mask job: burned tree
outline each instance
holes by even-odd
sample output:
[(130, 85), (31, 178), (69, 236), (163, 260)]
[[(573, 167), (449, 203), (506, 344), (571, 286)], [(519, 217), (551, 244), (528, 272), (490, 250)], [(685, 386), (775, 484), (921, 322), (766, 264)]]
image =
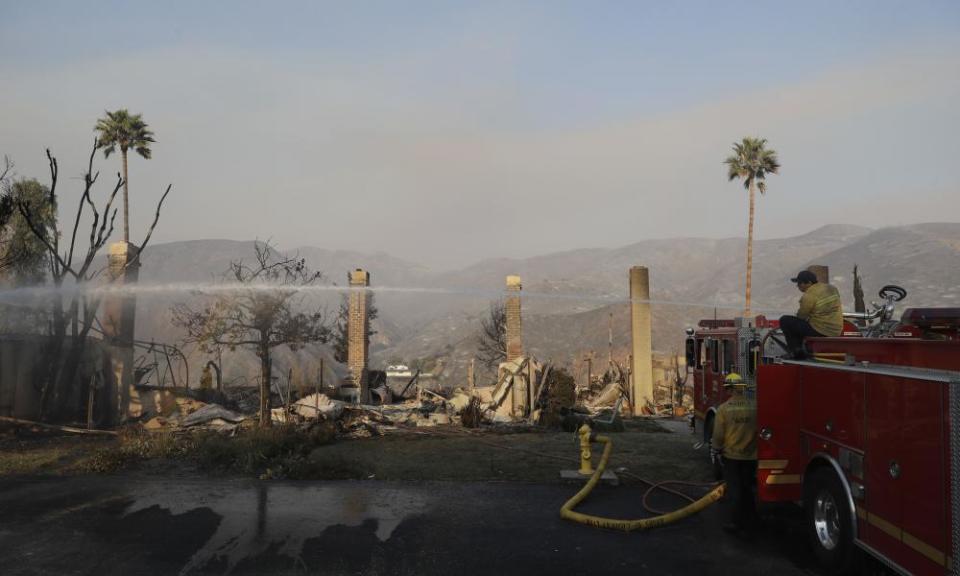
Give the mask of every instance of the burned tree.
[[(95, 140), (83, 178), (84, 187), (79, 200), (68, 245), (61, 245), (61, 239), (66, 240), (57, 218), (38, 211), (35, 204), (16, 198), (13, 203), (17, 212), (33, 235), (46, 250), (49, 264), (49, 278), (54, 288), (51, 292), (51, 338), (46, 350), (48, 374), (42, 385), (40, 402), (42, 419), (52, 416), (69, 416), (63, 413), (81, 395), (78, 367), (84, 355), (86, 341), (96, 321), (101, 298), (99, 293), (87, 289), (89, 284), (101, 275), (102, 270), (94, 266), (97, 256), (108, 241), (113, 231), (116, 212), (113, 203), (124, 182), (119, 175), (101, 208), (94, 202), (92, 192), (100, 174), (94, 171), (93, 160), (99, 143)], [(51, 183), (45, 190), (47, 200), (43, 205), (56, 214), (58, 204), (57, 189), (59, 170), (58, 162), (48, 149), (47, 154)], [(125, 265), (136, 265), (158, 222), (162, 206), (172, 187), (168, 185), (157, 205), (153, 221), (138, 250), (138, 256)], [(89, 232), (86, 249), (81, 248), (78, 240), (81, 224), (89, 220)]]
[(173, 309), (173, 323), (187, 331), (186, 341), (196, 343), (204, 353), (209, 353), (218, 346), (252, 348), (260, 360), (259, 411), (260, 425), (265, 428), (271, 425), (270, 387), (272, 366), (271, 351), (280, 345), (296, 351), (309, 343), (326, 343), (331, 335), (320, 310), (309, 313), (295, 312), (300, 303), (301, 289), (319, 282), (323, 274), (308, 270), (304, 259), (279, 257), (268, 244), (257, 242), (255, 246), (255, 263), (249, 266), (242, 261), (232, 262), (224, 277), (234, 285), (221, 289), (202, 309), (195, 309), (186, 304), (178, 304)]
[[(853, 273), (853, 285), (854, 307), (855, 312), (860, 313), (866, 313), (866, 307), (863, 288), (858, 266), (854, 264)], [(865, 325), (864, 320), (857, 320), (857, 325)]]
[(15, 208), (11, 192), (13, 164), (9, 157), (4, 156), (4, 165), (0, 172), (0, 227), (4, 227), (8, 225), (10, 218), (15, 213)]
[(675, 406), (683, 406), (684, 399), (689, 373), (686, 366), (681, 366), (679, 354), (672, 354), (669, 366), (671, 383), (671, 403)]
[(502, 301), (491, 302), (488, 314), (481, 319), (480, 331), (477, 337), (478, 353), (479, 360), (491, 370), (496, 370), (499, 364), (506, 360), (507, 354), (506, 321), (506, 308)]

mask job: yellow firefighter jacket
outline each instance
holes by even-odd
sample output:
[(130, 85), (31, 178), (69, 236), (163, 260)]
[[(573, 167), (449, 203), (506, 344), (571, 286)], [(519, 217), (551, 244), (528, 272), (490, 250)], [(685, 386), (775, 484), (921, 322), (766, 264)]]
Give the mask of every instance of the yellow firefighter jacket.
[(807, 321), (813, 329), (825, 336), (838, 336), (842, 333), (843, 321), (843, 315), (840, 297), (837, 288), (829, 284), (814, 283), (801, 296), (797, 317)]
[(714, 422), (712, 441), (712, 449), (721, 450), (726, 458), (737, 460), (757, 460), (756, 431), (756, 401), (746, 398), (742, 391), (738, 391), (718, 408)]

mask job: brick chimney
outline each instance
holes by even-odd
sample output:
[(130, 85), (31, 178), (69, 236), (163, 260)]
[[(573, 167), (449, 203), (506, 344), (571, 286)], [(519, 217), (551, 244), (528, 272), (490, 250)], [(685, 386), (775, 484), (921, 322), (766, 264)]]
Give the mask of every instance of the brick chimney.
[(370, 274), (359, 268), (349, 273), (349, 283), (351, 290), (349, 297), (348, 341), (348, 364), (351, 382), (357, 387), (359, 396), (360, 402), (368, 402), (368, 372), (367, 368), (369, 351), (367, 345), (369, 325), (368, 315), (369, 293), (366, 289), (370, 284)]
[(506, 361), (512, 361), (523, 356), (521, 302), (520, 293), (522, 288), (520, 276), (511, 275), (506, 277), (506, 287), (507, 295), (505, 304), (506, 326)]

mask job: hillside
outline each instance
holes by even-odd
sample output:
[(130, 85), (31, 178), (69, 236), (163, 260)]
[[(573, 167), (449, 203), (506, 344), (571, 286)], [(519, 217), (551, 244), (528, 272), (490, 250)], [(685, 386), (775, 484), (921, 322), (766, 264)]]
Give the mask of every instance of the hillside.
[[(446, 358), (447, 373), (460, 380), (475, 349), (475, 333), (490, 303), (501, 297), (505, 275), (520, 274), (524, 282), (524, 344), (540, 357), (566, 361), (592, 350), (605, 357), (612, 312), (614, 348), (625, 354), (628, 343), (627, 272), (631, 265), (645, 265), (651, 269), (655, 349), (665, 353), (678, 349), (682, 327), (714, 314), (731, 317), (742, 307), (744, 239), (740, 238), (716, 239), (684, 238), (643, 241), (616, 249), (595, 248), (549, 254), (525, 259), (489, 259), (456, 271), (439, 272), (381, 253), (371, 255), (306, 247), (296, 250), (313, 268), (325, 271), (327, 281), (343, 286), (347, 271), (360, 266), (370, 271), (381, 316), (377, 322), (371, 360), (376, 367), (397, 359), (410, 363), (417, 359)], [(904, 286), (910, 293), (905, 305), (942, 305), (957, 302), (960, 283), (960, 223), (934, 223), (872, 230), (850, 225), (829, 225), (794, 238), (760, 240), (755, 245), (754, 274), (754, 310), (773, 316), (794, 310), (798, 294), (788, 278), (810, 264), (826, 264), (848, 307), (852, 305), (852, 267), (859, 265), (868, 302), (882, 285), (892, 283)], [(154, 245), (145, 253), (142, 283), (203, 282), (214, 280), (232, 260), (252, 258), (253, 242), (205, 240)], [(192, 295), (181, 293), (139, 300), (138, 338), (172, 341), (179, 337), (167, 319), (171, 303)], [(334, 292), (317, 301), (333, 314), (340, 298)], [(321, 345), (301, 352), (316, 358), (329, 355)]]

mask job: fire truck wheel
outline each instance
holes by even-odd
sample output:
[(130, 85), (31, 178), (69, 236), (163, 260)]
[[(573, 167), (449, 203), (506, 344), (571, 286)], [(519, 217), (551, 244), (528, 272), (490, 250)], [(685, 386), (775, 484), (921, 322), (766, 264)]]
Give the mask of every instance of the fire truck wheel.
[(851, 569), (853, 556), (852, 525), (853, 520), (847, 508), (847, 499), (842, 486), (834, 471), (828, 468), (821, 468), (814, 471), (809, 478), (804, 491), (804, 500), (805, 518), (810, 541), (815, 555), (821, 564), (828, 568), (833, 573), (846, 573)]

